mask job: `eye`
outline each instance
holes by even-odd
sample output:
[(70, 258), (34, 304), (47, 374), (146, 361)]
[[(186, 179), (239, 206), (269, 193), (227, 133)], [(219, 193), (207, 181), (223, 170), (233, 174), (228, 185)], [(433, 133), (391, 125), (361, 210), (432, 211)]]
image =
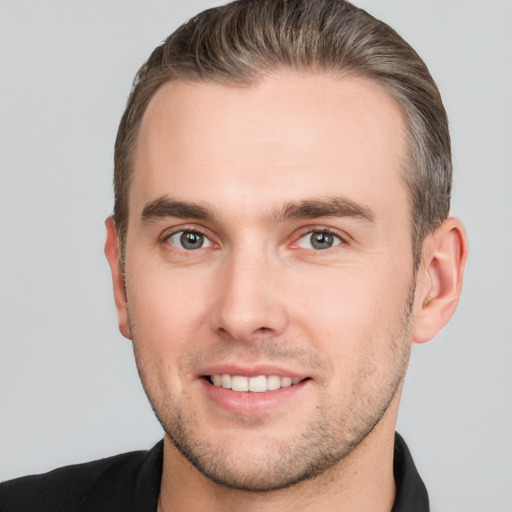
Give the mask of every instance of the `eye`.
[(206, 236), (199, 232), (190, 230), (186, 230), (177, 232), (167, 238), (167, 241), (172, 245), (182, 250), (191, 251), (211, 246), (211, 242)]
[(299, 247), (308, 249), (321, 250), (325, 250), (338, 245), (342, 243), (341, 238), (334, 234), (330, 232), (326, 231), (313, 231), (304, 235), (299, 239), (298, 243)]

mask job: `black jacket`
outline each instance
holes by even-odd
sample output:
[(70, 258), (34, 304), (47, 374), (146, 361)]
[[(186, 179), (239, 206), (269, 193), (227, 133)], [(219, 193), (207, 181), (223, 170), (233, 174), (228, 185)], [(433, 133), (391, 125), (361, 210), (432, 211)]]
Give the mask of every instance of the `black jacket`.
[[(19, 478), (0, 484), (0, 512), (156, 512), (161, 479), (163, 459), (163, 441), (159, 441), (150, 451), (137, 451), (92, 462), (65, 467), (43, 474)], [(396, 433), (394, 460), (394, 472), (397, 490), (395, 502), (392, 512), (429, 512), (429, 505), (427, 491), (416, 469), (409, 451), (403, 439)]]

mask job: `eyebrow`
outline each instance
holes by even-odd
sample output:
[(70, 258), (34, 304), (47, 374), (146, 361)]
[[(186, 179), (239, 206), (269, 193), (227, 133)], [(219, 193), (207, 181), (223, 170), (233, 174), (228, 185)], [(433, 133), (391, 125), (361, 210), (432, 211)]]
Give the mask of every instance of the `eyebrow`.
[[(274, 223), (281, 223), (289, 220), (308, 219), (323, 217), (351, 217), (367, 221), (371, 223), (375, 222), (375, 213), (365, 205), (359, 204), (345, 198), (334, 197), (301, 200), (297, 202), (287, 202), (281, 207), (277, 208), (264, 218), (269, 222)], [(207, 206), (196, 203), (174, 200), (166, 196), (163, 196), (147, 203), (144, 207), (140, 217), (142, 223), (147, 224), (154, 220), (171, 217), (204, 220), (213, 220), (215, 216), (213, 209)]]
[(147, 224), (154, 220), (170, 217), (198, 219), (199, 220), (211, 220), (215, 217), (212, 210), (206, 206), (194, 203), (173, 200), (165, 196), (149, 202), (145, 205), (141, 214), (140, 219), (143, 224)]
[(268, 219), (271, 222), (283, 222), (287, 220), (316, 218), (319, 217), (351, 217), (375, 223), (376, 213), (366, 206), (341, 197), (326, 197), (328, 198), (310, 199), (303, 200), (296, 202), (290, 202), (272, 212)]

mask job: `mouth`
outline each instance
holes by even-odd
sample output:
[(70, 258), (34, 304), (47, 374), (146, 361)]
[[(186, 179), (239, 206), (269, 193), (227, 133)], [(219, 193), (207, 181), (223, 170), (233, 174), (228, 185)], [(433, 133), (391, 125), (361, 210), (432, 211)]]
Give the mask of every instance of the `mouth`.
[(261, 418), (268, 414), (289, 414), (293, 403), (300, 405), (300, 398), (309, 388), (313, 377), (270, 365), (254, 366), (250, 368), (227, 364), (223, 364), (216, 367), (205, 368), (197, 377), (208, 400), (209, 407), (213, 406), (215, 410), (221, 410), (228, 413), (231, 422), (233, 415), (239, 418)]
[(276, 391), (280, 389), (295, 386), (309, 379), (309, 378), (302, 379), (288, 376), (268, 375), (249, 376), (225, 374), (211, 374), (203, 377), (208, 383), (216, 387), (220, 387), (237, 392), (250, 393), (262, 393), (270, 391)]

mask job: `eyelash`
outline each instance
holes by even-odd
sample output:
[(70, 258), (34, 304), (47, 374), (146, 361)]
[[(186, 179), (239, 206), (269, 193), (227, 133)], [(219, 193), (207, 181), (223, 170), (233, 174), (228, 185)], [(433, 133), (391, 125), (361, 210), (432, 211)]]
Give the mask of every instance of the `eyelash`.
[(345, 245), (347, 242), (346, 237), (341, 235), (337, 230), (332, 229), (324, 227), (317, 227), (319, 228), (312, 227), (301, 233), (294, 245), (298, 245), (300, 241), (304, 238), (308, 236), (316, 233), (323, 234), (331, 236), (340, 241), (332, 246), (328, 248), (322, 249), (312, 249), (321, 252), (325, 252), (336, 247), (340, 245)]
[(175, 236), (181, 233), (188, 233), (202, 236), (206, 240), (208, 241), (210, 245), (215, 245), (210, 236), (201, 230), (195, 227), (182, 226), (171, 231), (165, 232), (160, 238), (161, 243), (165, 245), (168, 250), (184, 252), (193, 252), (193, 250), (186, 251), (186, 249), (180, 248), (170, 243), (170, 239)]
[[(160, 239), (161, 243), (165, 244), (168, 250), (183, 252), (193, 252), (195, 251), (177, 247), (168, 241), (173, 237), (181, 233), (189, 233), (202, 236), (210, 245), (208, 246), (217, 246), (210, 236), (200, 229), (193, 227), (182, 226), (173, 230), (170, 232), (165, 232)], [(306, 237), (315, 233), (325, 234), (333, 237), (339, 241), (339, 242), (330, 247), (324, 249), (306, 248), (304, 249), (318, 251), (319, 253), (326, 252), (338, 246), (347, 244), (346, 236), (343, 236), (336, 230), (324, 227), (312, 227), (300, 233), (295, 242), (293, 242), (292, 246), (298, 246), (300, 241)], [(201, 247), (195, 250), (203, 248)]]

